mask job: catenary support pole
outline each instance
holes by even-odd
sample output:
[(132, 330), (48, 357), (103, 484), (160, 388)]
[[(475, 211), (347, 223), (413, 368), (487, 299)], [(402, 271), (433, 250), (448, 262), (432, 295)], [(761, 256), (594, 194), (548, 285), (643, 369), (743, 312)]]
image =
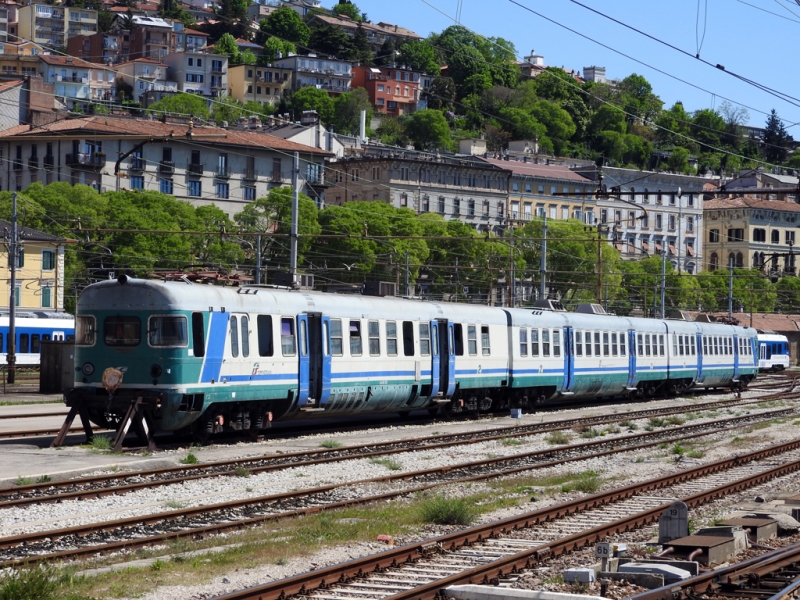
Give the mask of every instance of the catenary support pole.
[(12, 384), (15, 383), (16, 349), (15, 321), (16, 313), (16, 273), (18, 265), (19, 256), (17, 222), (17, 193), (13, 191), (12, 198), (12, 209), (11, 228), (9, 244), (10, 282), (9, 317), (8, 347), (7, 358), (8, 374), (7, 381)]
[(296, 285), (297, 262), (298, 256), (298, 249), (297, 245), (298, 239), (299, 199), (299, 152), (294, 153), (292, 176), (292, 187), (293, 191), (292, 200), (292, 214), (290, 240), (290, 270), (293, 286)]
[(661, 287), (660, 291), (661, 307), (661, 313), (660, 315), (661, 319), (665, 319), (665, 302), (666, 280), (666, 255), (667, 257), (666, 246), (662, 252), (661, 279)]
[(547, 286), (546, 283), (546, 266), (547, 264), (546, 260), (547, 246), (547, 216), (545, 213), (543, 216), (542, 245), (542, 249), (540, 265), (540, 300), (545, 299)]

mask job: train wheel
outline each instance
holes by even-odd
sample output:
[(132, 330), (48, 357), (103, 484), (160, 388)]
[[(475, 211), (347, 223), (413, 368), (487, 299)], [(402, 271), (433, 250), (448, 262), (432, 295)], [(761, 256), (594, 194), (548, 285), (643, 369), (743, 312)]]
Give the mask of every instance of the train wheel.
[(215, 430), (216, 421), (213, 415), (202, 418), (195, 421), (192, 433), (192, 436), (195, 441), (204, 445), (208, 443)]
[(439, 413), (439, 407), (438, 405), (427, 409), (428, 413), (431, 417), (436, 417)]

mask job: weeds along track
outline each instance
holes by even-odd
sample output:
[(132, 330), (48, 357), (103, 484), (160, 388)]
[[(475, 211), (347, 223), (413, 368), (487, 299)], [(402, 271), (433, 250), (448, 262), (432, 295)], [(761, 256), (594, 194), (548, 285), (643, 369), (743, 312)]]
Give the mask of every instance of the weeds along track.
[(692, 508), (800, 470), (800, 439), (744, 455), (720, 461), (684, 471), (420, 542), (330, 567), (220, 596), (214, 600), (284, 600), (295, 598), (314, 600), (411, 600), (434, 600), (450, 585), (495, 583), (514, 578), (523, 571), (540, 567), (551, 559), (595, 543), (608, 536), (633, 530), (653, 522), (678, 498)]
[[(60, 481), (20, 485), (0, 491), (0, 508), (19, 507), (29, 504), (101, 497), (113, 494), (119, 495), (145, 489), (218, 476), (230, 476), (245, 468), (251, 474), (273, 471), (290, 467), (299, 467), (364, 458), (379, 458), (410, 451), (430, 451), (465, 445), (506, 439), (512, 437), (516, 439), (564, 430), (613, 424), (648, 418), (655, 419), (667, 417), (666, 423), (670, 424), (668, 417), (734, 407), (744, 409), (777, 400), (774, 394), (746, 400), (736, 399), (701, 403), (675, 408), (655, 408), (612, 415), (601, 415), (523, 425), (496, 428), (453, 434), (444, 434), (400, 440), (379, 444), (371, 443), (331, 449), (319, 449), (290, 453), (138, 471), (113, 473)], [(800, 393), (783, 393), (779, 399), (789, 401), (800, 399)]]
[[(450, 484), (483, 481), (504, 476), (521, 474), (532, 470), (647, 448), (660, 444), (669, 444), (722, 432), (792, 414), (793, 409), (783, 409), (638, 434), (630, 435), (441, 467), (291, 491), (284, 493), (203, 505), (66, 528), (50, 529), (8, 537), (0, 538), (0, 567), (15, 566), (58, 559), (77, 558), (149, 546), (181, 538), (194, 538), (237, 530), (288, 517), (396, 498)], [(786, 452), (800, 446), (798, 441), (786, 446)]]

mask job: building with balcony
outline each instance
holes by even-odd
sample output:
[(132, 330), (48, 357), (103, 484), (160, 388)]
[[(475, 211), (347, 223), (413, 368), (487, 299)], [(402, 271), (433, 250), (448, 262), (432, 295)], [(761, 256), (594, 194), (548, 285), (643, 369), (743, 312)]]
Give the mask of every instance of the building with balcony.
[(354, 21), (345, 15), (332, 15), (317, 13), (308, 20), (308, 25), (313, 28), (326, 26), (338, 28), (351, 36), (355, 36), (359, 26), (366, 35), (372, 50), (377, 52), (388, 39), (395, 42), (397, 48), (404, 42), (411, 40), (422, 40), (421, 36), (412, 31), (394, 24), (382, 22), (376, 24)]
[[(0, 75), (7, 77), (37, 77), (40, 73), (40, 61), (37, 55), (30, 56), (26, 55), (10, 54), (2, 54), (0, 57)], [(6, 47), (12, 44), (8, 43), (4, 45)]]
[(746, 268), (761, 269), (772, 278), (797, 274), (795, 254), (796, 234), (800, 220), (800, 205), (792, 201), (769, 200), (754, 196), (718, 198), (705, 201), (704, 209), (705, 219), (704, 233), (705, 237), (706, 268), (710, 271), (721, 269), (727, 270), (732, 261), (734, 268)]
[(146, 58), (154, 60), (162, 60), (169, 52), (172, 42), (173, 26), (172, 22), (158, 17), (140, 16), (133, 15), (132, 19), (135, 25), (129, 32), (129, 39), (128, 60), (133, 60), (139, 58)]
[(267, 102), (274, 105), (279, 103), (285, 92), (292, 90), (293, 73), (291, 69), (272, 66), (242, 65), (237, 65), (228, 68), (228, 92), (230, 96), (242, 102), (255, 101), (263, 103)]
[[(231, 216), (239, 212), (246, 204), (266, 195), (271, 188), (292, 184), (292, 152), (299, 152), (301, 167), (301, 191), (323, 203), (325, 185), (324, 162), (332, 153), (275, 137), (261, 131), (195, 126), (187, 119), (177, 119), (166, 122), (108, 115), (58, 120), (42, 127), (18, 126), (0, 133), (0, 152), (11, 159), (0, 163), (0, 189), (23, 189), (33, 181), (48, 183), (59, 181), (89, 185), (101, 191), (124, 189), (161, 192), (198, 205), (215, 204)], [(28, 162), (34, 156), (38, 162), (30, 169)]]
[(365, 88), (369, 96), (370, 101), (378, 112), (393, 116), (397, 116), (416, 111), (419, 99), (421, 74), (407, 69), (388, 66), (376, 67), (354, 66), (352, 88)]
[(17, 31), (20, 38), (51, 48), (58, 48), (66, 46), (69, 38), (80, 35), (91, 35), (97, 32), (97, 11), (83, 8), (66, 7), (62, 5), (31, 4), (18, 9), (18, 22)]
[(125, 48), (125, 57), (127, 57), (127, 47), (124, 42), (128, 32), (115, 28), (108, 32), (100, 32), (87, 36), (77, 36), (70, 38), (67, 42), (67, 54), (91, 62), (107, 64), (112, 63), (116, 64), (123, 60), (123, 48)]
[(25, 41), (8, 41), (0, 43), (0, 54), (10, 56), (36, 56), (40, 54), (44, 51), (43, 47), (33, 42)]
[(320, 0), (281, 0), (279, 3), (279, 7), (288, 7), (297, 12), (302, 17), (306, 17), (310, 12), (321, 8), (321, 4)]
[(353, 71), (352, 64), (346, 61), (331, 58), (327, 59), (318, 57), (314, 53), (307, 56), (290, 56), (278, 59), (273, 63), (276, 67), (293, 70), (293, 80), (292, 87), (293, 91), (310, 86), (325, 90), (331, 94), (338, 94), (350, 91), (353, 78)]
[(173, 24), (173, 31), (171, 45), (171, 52), (200, 52), (205, 50), (207, 46), (209, 35), (203, 32), (183, 27), (182, 23), (176, 21)]
[(178, 89), (177, 82), (167, 80), (168, 67), (164, 64), (152, 59), (140, 58), (119, 65), (116, 70), (119, 78), (134, 87), (132, 100), (145, 104), (145, 97), (148, 92), (176, 93)]
[(73, 109), (77, 106), (84, 110), (90, 104), (100, 102), (110, 102), (116, 94), (116, 72), (112, 69), (103, 65), (88, 62), (70, 56), (48, 55), (39, 56), (41, 73), (45, 82), (54, 86), (56, 97), (67, 104), (69, 109)]
[(208, 97), (226, 96), (228, 89), (228, 56), (191, 52), (168, 54), (163, 60), (169, 66), (168, 79), (177, 83), (178, 91), (197, 94)]
[(479, 231), (499, 233), (507, 227), (508, 184), (512, 174), (511, 169), (463, 157), (437, 157), (430, 154), (407, 151), (399, 154), (391, 148), (369, 147), (364, 150), (363, 157), (328, 163), (328, 182), (330, 186), (326, 193), (326, 204), (340, 205), (349, 201), (382, 201), (399, 208), (409, 208), (418, 214), (433, 213), (441, 215), (444, 219), (463, 221)]

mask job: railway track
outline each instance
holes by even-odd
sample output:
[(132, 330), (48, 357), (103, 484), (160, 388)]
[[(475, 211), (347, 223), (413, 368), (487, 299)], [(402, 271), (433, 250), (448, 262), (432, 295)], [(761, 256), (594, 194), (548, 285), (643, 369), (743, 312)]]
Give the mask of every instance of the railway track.
[[(515, 578), (522, 571), (539, 567), (550, 559), (598, 542), (610, 535), (626, 532), (654, 522), (676, 499), (680, 499), (691, 508), (800, 470), (800, 439), (763, 450), (632, 485), (394, 549), (375, 555), (220, 596), (215, 600), (285, 600), (295, 597), (317, 600), (346, 600), (356, 598), (363, 600), (434, 600), (450, 585), (495, 583)], [(669, 600), (670, 594), (665, 595), (645, 600)]]
[(670, 443), (723, 431), (762, 419), (788, 414), (792, 408), (754, 415), (748, 415), (714, 423), (706, 423), (555, 448), (431, 469), (282, 493), (163, 512), (116, 520), (0, 538), (0, 568), (59, 559), (73, 559), (104, 553), (149, 546), (180, 538), (192, 538), (246, 528), (283, 518), (395, 498), (449, 484), (480, 481), (527, 472), (531, 470), (646, 448), (662, 443)]
[[(379, 444), (373, 443), (349, 446), (335, 449), (319, 449), (274, 455), (123, 473), (114, 473), (55, 482), (26, 484), (0, 491), (0, 509), (38, 503), (92, 498), (129, 493), (138, 490), (216, 476), (232, 476), (239, 469), (247, 469), (252, 475), (288, 467), (304, 467), (331, 462), (364, 458), (377, 458), (410, 451), (442, 450), (452, 446), (481, 443), (506, 439), (510, 437), (517, 439), (577, 427), (588, 427), (618, 423), (622, 421), (671, 416), (687, 413), (686, 407), (678, 408), (652, 408), (609, 417), (601, 415), (533, 424), (497, 428), (453, 434), (444, 434), (396, 441)], [(744, 408), (763, 402), (764, 398), (746, 401), (732, 400), (691, 405), (691, 411), (695, 412), (730, 407)], [(783, 412), (770, 413), (775, 417)], [(753, 418), (764, 418), (757, 413)], [(683, 429), (688, 432), (695, 429)]]

